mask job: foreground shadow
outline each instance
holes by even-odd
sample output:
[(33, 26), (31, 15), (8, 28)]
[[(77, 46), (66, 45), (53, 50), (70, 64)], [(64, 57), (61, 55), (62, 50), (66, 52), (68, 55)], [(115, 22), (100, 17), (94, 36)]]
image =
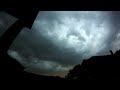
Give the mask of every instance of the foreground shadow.
[(79, 81), (103, 81), (120, 80), (120, 51), (118, 51), (115, 53), (114, 53), (110, 50), (111, 55), (99, 56), (94, 56), (86, 60), (83, 60), (82, 64), (77, 65), (71, 70), (69, 72), (66, 76), (65, 78), (50, 76), (39, 75), (31, 73), (26, 72), (25, 73), (24, 68), (19, 62), (8, 55), (7, 52), (13, 41), (22, 29), (23, 28), (25, 24), (24, 25), (23, 21), (18, 20), (9, 28), (8, 29), (0, 38), (0, 62), (1, 80), (39, 80), (37, 81), (46, 80), (63, 80), (72, 81), (70, 80)]
[(94, 56), (86, 60), (83, 60), (82, 64), (81, 65), (77, 65), (71, 70), (69, 72), (66, 76), (67, 79), (70, 80), (79, 80), (84, 81), (82, 80), (98, 81), (110, 81), (114, 80), (116, 81), (120, 80), (120, 50), (118, 51), (114, 54), (113, 53), (110, 49), (110, 51), (111, 55), (99, 56)]

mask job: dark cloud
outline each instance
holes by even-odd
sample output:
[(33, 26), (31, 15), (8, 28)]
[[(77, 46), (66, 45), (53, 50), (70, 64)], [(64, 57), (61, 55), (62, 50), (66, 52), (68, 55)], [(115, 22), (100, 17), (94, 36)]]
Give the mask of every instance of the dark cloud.
[(0, 12), (0, 37), (7, 29), (8, 28), (17, 20), (17, 19), (9, 15), (4, 12)]
[[(120, 42), (117, 41), (120, 39), (119, 26), (120, 28), (120, 12), (113, 11), (100, 12), (96, 11), (90, 12), (92, 11), (85, 12), (83, 11), (79, 12), (75, 11), (67, 12), (63, 11), (59, 12), (55, 11), (43, 11), (38, 14), (38, 15), (31, 30), (27, 28), (23, 29), (15, 40), (10, 49), (8, 53), (13, 57), (15, 58), (21, 63), (25, 66), (27, 71), (46, 75), (62, 75), (66, 73), (71, 67), (82, 62), (82, 60), (90, 57), (94, 55), (97, 55), (108, 54), (110, 49), (111, 49), (115, 50), (119, 48)], [(8, 27), (14, 23), (17, 19), (3, 12), (1, 12), (0, 15), (0, 34), (4, 32)]]
[(120, 49), (120, 46), (116, 44), (120, 43), (119, 42), (118, 38), (119, 40), (120, 26), (120, 11), (109, 11), (108, 14), (109, 19), (108, 20), (108, 25), (107, 25), (109, 28), (109, 34), (105, 41), (103, 42), (107, 44), (106, 45), (105, 49), (101, 52), (99, 52), (104, 54), (107, 53), (111, 48), (114, 52), (119, 49)]

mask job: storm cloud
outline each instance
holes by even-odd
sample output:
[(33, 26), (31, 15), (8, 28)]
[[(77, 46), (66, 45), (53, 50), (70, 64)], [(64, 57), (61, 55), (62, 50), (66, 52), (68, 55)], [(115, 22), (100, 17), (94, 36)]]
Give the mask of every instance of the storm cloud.
[[(55, 75), (64, 76), (70, 68), (77, 64), (81, 64), (83, 60), (88, 58), (92, 56), (99, 55), (109, 54), (109, 50), (113, 50), (114, 52), (120, 48), (120, 29), (119, 31), (120, 25), (120, 12), (118, 11), (41, 11), (38, 15), (33, 25), (32, 29), (24, 28), (23, 29), (15, 40), (11, 46), (10, 51), (9, 49), (8, 54), (17, 60), (23, 65), (27, 68), (24, 70), (31, 72), (39, 74), (48, 75)], [(1, 11), (0, 16), (0, 35), (11, 25), (17, 20), (17, 19)]]

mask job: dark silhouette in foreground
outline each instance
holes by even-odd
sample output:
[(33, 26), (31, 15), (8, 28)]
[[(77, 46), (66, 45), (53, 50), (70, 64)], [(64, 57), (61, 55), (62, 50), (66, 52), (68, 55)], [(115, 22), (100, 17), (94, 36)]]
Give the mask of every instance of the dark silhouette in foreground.
[(70, 71), (66, 76), (67, 79), (70, 80), (93, 80), (100, 81), (98, 80), (102, 81), (100, 80), (104, 81), (108, 81), (115, 80), (115, 81), (120, 80), (120, 50), (113, 54), (114, 53), (110, 50), (111, 55), (99, 56), (94, 56), (90, 58), (87, 60), (83, 60), (82, 64), (81, 65), (77, 65), (71, 70)]
[[(36, 12), (38, 11), (35, 11), (35, 13), (32, 17), (32, 21), (30, 24), (26, 24), (29, 23), (30, 16), (29, 20), (27, 16), (26, 19), (23, 14), (18, 13), (16, 12), (20, 12), (15, 10), (16, 11), (7, 10), (7, 12), (16, 16), (19, 16), (17, 17), (21, 20), (16, 21), (0, 38), (0, 64), (1, 80), (78, 80), (82, 81), (87, 80), (98, 80), (96, 81), (102, 80), (106, 81), (113, 80), (120, 80), (120, 51), (117, 51), (117, 52), (113, 54), (112, 50), (110, 50), (111, 55), (99, 56), (94, 56), (90, 58), (87, 60), (83, 60), (82, 64), (77, 65), (71, 70), (69, 72), (66, 76), (65, 78), (56, 77), (52, 76), (47, 76), (39, 75), (31, 73), (26, 72), (25, 73), (24, 68), (19, 62), (8, 55), (7, 52), (13, 41), (22, 29), (22, 28), (26, 26), (31, 27), (31, 24), (34, 20), (33, 18), (37, 17), (36, 16), (37, 15)], [(31, 14), (28, 14), (28, 15), (32, 15)]]
[(39, 75), (27, 72), (24, 71), (25, 68), (16, 60), (11, 57), (7, 54), (7, 52), (9, 49), (12, 43), (17, 36), (24, 27), (27, 26), (29, 28), (31, 28), (35, 18), (37, 15), (38, 11), (37, 9), (33, 10), (34, 9), (30, 10), (26, 10), (24, 13), (21, 9), (17, 9), (11, 8), (10, 9), (6, 9), (5, 11), (10, 14), (18, 18), (20, 20), (18, 20), (10, 27), (8, 29), (0, 38), (0, 70), (1, 74), (0, 75), (1, 76), (0, 80), (59, 80), (63, 79), (59, 77), (47, 76)]

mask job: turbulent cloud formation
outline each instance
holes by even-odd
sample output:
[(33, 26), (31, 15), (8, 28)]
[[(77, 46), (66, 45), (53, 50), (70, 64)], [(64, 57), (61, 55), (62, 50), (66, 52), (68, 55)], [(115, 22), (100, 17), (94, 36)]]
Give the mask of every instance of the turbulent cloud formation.
[[(105, 40), (109, 34), (109, 22), (108, 22), (110, 17), (109, 17), (107, 12), (74, 12), (76, 11), (70, 12), (66, 12), (62, 11), (64, 12), (46, 12), (39, 14), (33, 27), (34, 28), (44, 35), (45, 37), (50, 39), (56, 46), (61, 47), (66, 49), (70, 49), (77, 53), (79, 53), (79, 56), (82, 52), (82, 57), (88, 57), (92, 55), (94, 55), (99, 52), (103, 49), (105, 48), (106, 42), (104, 45)], [(48, 19), (52, 17), (51, 16), (58, 17), (55, 19)], [(42, 16), (42, 14), (46, 14), (48, 16)], [(101, 48), (101, 43), (103, 44)]]
[[(120, 23), (120, 12), (110, 11), (41, 11), (38, 15), (31, 30), (27, 29), (29, 28), (24, 28), (18, 36), (12, 45), (9, 51), (8, 50), (8, 54), (15, 58), (22, 64), (26, 67), (26, 71), (46, 75), (55, 75), (64, 76), (68, 70), (74, 66), (74, 65), (79, 64), (81, 63), (83, 59), (86, 59), (92, 56), (97, 55), (109, 54), (109, 50), (111, 49), (115, 51), (119, 49), (120, 47), (120, 41), (119, 43), (120, 37), (120, 29), (119, 31)], [(2, 12), (0, 14), (0, 35), (4, 31), (17, 20), (17, 19), (13, 17)], [(7, 23), (8, 21), (9, 19), (9, 23)]]

